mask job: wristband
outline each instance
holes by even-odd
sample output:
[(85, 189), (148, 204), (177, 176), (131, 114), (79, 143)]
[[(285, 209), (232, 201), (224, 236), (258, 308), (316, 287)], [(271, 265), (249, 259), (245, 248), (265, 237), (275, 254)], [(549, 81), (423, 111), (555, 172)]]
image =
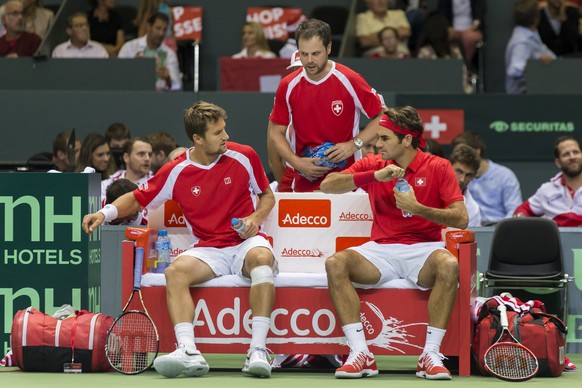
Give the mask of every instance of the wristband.
[(372, 183), (377, 182), (376, 178), (375, 177), (375, 171), (371, 171), (361, 172), (353, 174), (353, 178), (355, 186), (357, 187), (361, 187), (368, 184)]
[(105, 220), (106, 222), (110, 222), (118, 218), (118, 210), (115, 206), (111, 204), (106, 204), (101, 210), (97, 211), (105, 216)]

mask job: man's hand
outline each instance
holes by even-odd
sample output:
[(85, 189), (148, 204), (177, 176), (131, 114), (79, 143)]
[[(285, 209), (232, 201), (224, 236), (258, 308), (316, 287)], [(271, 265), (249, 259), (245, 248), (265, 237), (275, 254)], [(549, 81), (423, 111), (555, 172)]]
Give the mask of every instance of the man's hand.
[(539, 60), (541, 61), (546, 65), (548, 65), (555, 59), (550, 56), (551, 55), (542, 54), (541, 56), (540, 54)]
[(319, 161), (319, 158), (299, 158), (296, 162), (295, 168), (307, 179), (311, 181), (314, 181), (323, 176), (330, 170), (330, 168), (314, 165), (315, 162)]
[(92, 234), (94, 230), (98, 227), (104, 222), (105, 218), (104, 214), (100, 212), (96, 212), (96, 213), (89, 214), (84, 216), (82, 223), (82, 227), (85, 232), (89, 234)]
[(351, 157), (358, 149), (352, 140), (347, 142), (337, 143), (332, 147), (328, 149), (325, 153), (327, 160), (334, 163), (338, 163)]
[(397, 208), (415, 215), (414, 209), (418, 203), (413, 188), (410, 184), (408, 192), (400, 192), (395, 186), (393, 190), (395, 195), (396, 205)]
[(386, 182), (398, 178), (404, 177), (405, 173), (405, 169), (393, 164), (391, 164), (375, 172), (375, 177), (377, 181), (382, 182)]

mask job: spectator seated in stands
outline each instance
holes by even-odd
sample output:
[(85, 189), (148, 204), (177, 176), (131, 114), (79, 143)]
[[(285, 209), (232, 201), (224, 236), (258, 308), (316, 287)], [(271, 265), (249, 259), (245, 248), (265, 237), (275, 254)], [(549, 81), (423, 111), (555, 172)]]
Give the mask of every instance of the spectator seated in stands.
[(484, 39), (484, 33), (485, 29), (484, 25), (486, 9), (486, 0), (439, 0), (438, 5), (438, 11), (445, 16), (449, 23), (450, 29), (450, 38), (461, 42), (462, 43), (465, 60), (468, 65), (472, 64), (478, 43)]
[(453, 151), (458, 144), (465, 144), (475, 149), (480, 158), (480, 165), (475, 177), (468, 186), (468, 190), (480, 207), (482, 223), (485, 226), (494, 224), (503, 219), (511, 217), (516, 208), (521, 204), (522, 200), (520, 185), (515, 173), (507, 167), (497, 164), (486, 158), (486, 144), (480, 135), (475, 131), (466, 131), (455, 137), (452, 142)]
[(148, 29), (146, 35), (132, 40), (125, 43), (121, 49), (118, 56), (120, 58), (155, 58), (156, 62), (156, 73), (157, 77), (156, 86), (156, 91), (176, 91), (182, 89), (182, 83), (178, 61), (176, 53), (168, 46), (163, 42), (166, 30), (170, 20), (165, 14), (157, 13), (148, 18)]
[(407, 41), (411, 33), (411, 29), (405, 14), (402, 10), (388, 10), (388, 0), (366, 0), (368, 10), (357, 15), (356, 22), (356, 34), (360, 48), (364, 51), (363, 56), (371, 56), (374, 52), (384, 51), (377, 33), (385, 27), (392, 27), (398, 30), (400, 41), (400, 45), (399, 52), (408, 53)]
[(579, 141), (572, 136), (568, 135), (556, 138), (554, 152), (556, 165), (561, 171), (538, 189), (537, 192), (515, 210), (514, 216), (543, 217), (554, 220), (559, 227), (582, 227), (582, 153)]
[(398, 32), (398, 30), (392, 27), (385, 27), (378, 32), (378, 37), (382, 47), (382, 51), (376, 51), (371, 54), (370, 57), (375, 58), (400, 59), (409, 57), (409, 53), (401, 51), (400, 38)]
[[(106, 191), (106, 204), (110, 204), (125, 193), (136, 190), (138, 186), (129, 180), (124, 178), (120, 178), (109, 185)], [(146, 215), (146, 211), (140, 208), (140, 210), (133, 213), (128, 216), (116, 219), (109, 222), (104, 222), (105, 225), (118, 225), (143, 227), (148, 225), (148, 221)]]
[(579, 50), (577, 46), (579, 34), (579, 24), (580, 13), (579, 9), (572, 6), (568, 6), (564, 0), (548, 0), (546, 5), (540, 9), (540, 19), (538, 29), (542, 42), (559, 57), (564, 56), (580, 55)]
[(177, 49), (177, 46), (173, 30), (173, 16), (167, 0), (141, 0), (138, 9), (136, 17), (133, 23), (137, 27), (138, 33), (138, 37), (146, 34), (148, 29), (148, 21), (151, 16), (157, 13), (161, 13), (167, 16), (169, 21), (167, 28), (166, 28), (163, 42), (176, 53)]
[(90, 31), (87, 16), (81, 12), (70, 15), (67, 19), (67, 25), (66, 32), (70, 39), (66, 42), (64, 42), (55, 47), (52, 53), (52, 58), (108, 58), (109, 56), (105, 48), (99, 43), (90, 39)]
[[(70, 132), (64, 131), (57, 134), (52, 143), (52, 153), (48, 152), (42, 152), (34, 155), (27, 160), (27, 165), (35, 166), (40, 164), (44, 165), (43, 170), (53, 170), (50, 172), (70, 172), (74, 171), (80, 155), (81, 146), (81, 142), (79, 139), (75, 139), (74, 145), (72, 145), (74, 153), (71, 155), (69, 152), (69, 148)], [(39, 168), (33, 168), (36, 170)]]
[(108, 126), (105, 132), (105, 137), (110, 148), (110, 152), (114, 160), (115, 170), (125, 169), (125, 165), (123, 159), (123, 148), (126, 142), (131, 138), (131, 134), (129, 130), (125, 124), (121, 122), (114, 122)]
[[(437, 12), (433, 12), (426, 19), (418, 41), (418, 49), (416, 55), (417, 59), (463, 59), (459, 46), (450, 40), (449, 33), (448, 23), (445, 17), (441, 14)], [(470, 79), (467, 68), (463, 61), (463, 75), (462, 82), (465, 93), (470, 93), (474, 92)]]
[(149, 141), (152, 147), (153, 154), (151, 160), (151, 170), (154, 175), (167, 161), (169, 155), (177, 146), (175, 139), (169, 134), (165, 132), (151, 132), (146, 136), (146, 140)]
[(113, 182), (119, 179), (124, 178), (129, 180), (139, 186), (144, 183), (153, 176), (151, 169), (151, 162), (153, 153), (151, 144), (147, 139), (137, 137), (130, 139), (125, 143), (123, 157), (126, 168), (115, 172), (106, 179), (101, 182), (101, 195), (102, 201), (105, 201), (107, 187)]
[(0, 17), (6, 31), (5, 35), (0, 38), (0, 57), (8, 57), (12, 58), (21, 57), (29, 57), (34, 55), (41, 43), (41, 38), (36, 34), (25, 31), (23, 17), (23, 6), (21, 2), (17, 0), (8, 0), (4, 6), (3, 11)]
[(258, 22), (248, 22), (243, 25), (242, 32), (242, 50), (231, 57), (236, 58), (263, 58), (267, 59), (276, 57), (276, 54), (270, 51), (267, 41), (264, 34), (263, 28)]
[(119, 51), (125, 42), (125, 33), (123, 29), (123, 21), (120, 15), (114, 9), (115, 0), (90, 0), (92, 8), (88, 15), (88, 19), (90, 27), (90, 37), (103, 45), (107, 51), (110, 57), (117, 57)]
[(20, 0), (23, 5), (23, 22), (25, 31), (37, 34), (39, 37), (44, 38), (48, 32), (54, 20), (54, 12), (39, 5), (39, 0)]
[(506, 77), (505, 84), (506, 92), (512, 94), (522, 94), (526, 92), (526, 81), (525, 72), (527, 61), (536, 59), (548, 64), (555, 60), (556, 56), (542, 41), (537, 29), (539, 18), (539, 14), (538, 5), (536, 0), (517, 0), (514, 6), (513, 13), (515, 25), (510, 39), (507, 45), (505, 54), (506, 68)]
[(107, 179), (115, 171), (114, 166), (113, 158), (111, 158), (110, 149), (105, 137), (96, 133), (89, 133), (82, 142), (79, 160), (75, 172), (83, 172), (87, 166), (95, 169), (96, 172), (101, 174), (101, 179)]

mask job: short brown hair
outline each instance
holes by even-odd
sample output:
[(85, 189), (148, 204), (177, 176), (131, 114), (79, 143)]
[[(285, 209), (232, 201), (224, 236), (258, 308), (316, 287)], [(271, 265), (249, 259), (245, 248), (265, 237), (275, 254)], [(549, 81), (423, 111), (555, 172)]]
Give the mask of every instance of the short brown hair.
[(199, 101), (189, 108), (185, 110), (184, 125), (186, 134), (189, 140), (193, 141), (193, 136), (197, 135), (204, 138), (208, 127), (208, 123), (214, 123), (221, 119), (227, 120), (226, 110), (214, 104), (203, 101)]

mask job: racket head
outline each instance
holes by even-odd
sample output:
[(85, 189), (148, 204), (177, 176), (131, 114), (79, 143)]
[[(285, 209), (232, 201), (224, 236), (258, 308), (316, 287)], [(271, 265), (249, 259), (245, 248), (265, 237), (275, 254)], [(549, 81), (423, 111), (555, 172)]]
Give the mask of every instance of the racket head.
[(536, 357), (531, 350), (518, 343), (512, 342), (497, 342), (488, 348), (484, 356), (485, 369), (492, 375), (503, 380), (510, 381), (525, 381), (535, 376), (538, 371), (538, 362)]
[(129, 375), (138, 374), (143, 372), (151, 367), (158, 353), (159, 347), (159, 338), (157, 330), (151, 318), (145, 312), (134, 310), (129, 310), (118, 316), (107, 333), (105, 348), (105, 353), (108, 361), (112, 368), (121, 373)]

